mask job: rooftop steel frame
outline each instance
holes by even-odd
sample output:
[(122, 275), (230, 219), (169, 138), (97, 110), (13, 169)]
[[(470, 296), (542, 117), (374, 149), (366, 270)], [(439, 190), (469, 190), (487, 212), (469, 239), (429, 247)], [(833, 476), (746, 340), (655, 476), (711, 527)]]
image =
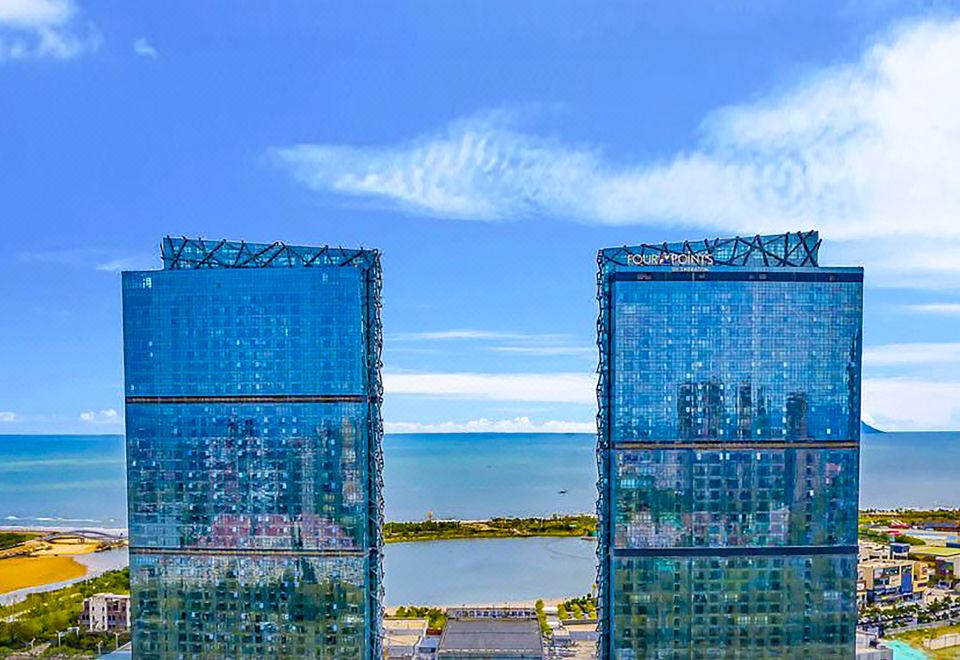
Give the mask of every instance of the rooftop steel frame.
[(245, 241), (211, 240), (166, 236), (161, 242), (161, 258), (164, 270), (211, 268), (250, 268), (336, 266), (344, 266), (379, 267), (379, 251), (326, 246), (318, 247), (292, 246), (280, 241), (269, 243), (249, 243)]
[(642, 244), (631, 247), (625, 246), (600, 250), (600, 267), (611, 266), (630, 266), (630, 256), (652, 257), (649, 265), (671, 265), (666, 258), (672, 255), (711, 256), (714, 266), (743, 267), (747, 266), (768, 267), (818, 267), (818, 252), (821, 242), (817, 231), (805, 231), (764, 236), (720, 238), (657, 244)]

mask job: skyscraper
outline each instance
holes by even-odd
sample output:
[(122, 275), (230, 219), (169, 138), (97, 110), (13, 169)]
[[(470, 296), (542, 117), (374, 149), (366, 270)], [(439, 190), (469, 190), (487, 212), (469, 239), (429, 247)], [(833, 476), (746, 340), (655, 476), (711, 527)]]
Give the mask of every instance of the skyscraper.
[(181, 658), (310, 658), (328, 660), (371, 660), (380, 658), (381, 570), (380, 264), (378, 251), (167, 238), (161, 242), (162, 270), (123, 273), (123, 315), (133, 640), (135, 657), (141, 660)]
[(800, 233), (603, 249), (598, 256), (600, 379), (599, 388), (599, 569), (602, 660), (638, 660), (648, 658), (832, 659), (853, 657), (855, 640), (862, 288), (862, 268), (819, 268), (817, 233)]

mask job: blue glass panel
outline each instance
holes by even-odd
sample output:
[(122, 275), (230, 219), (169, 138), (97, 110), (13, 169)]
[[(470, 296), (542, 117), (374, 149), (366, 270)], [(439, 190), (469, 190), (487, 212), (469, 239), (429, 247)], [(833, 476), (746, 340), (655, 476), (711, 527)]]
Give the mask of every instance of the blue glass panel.
[(380, 499), (379, 260), (375, 252), (168, 239), (163, 243), (165, 271), (124, 272), (124, 332), (128, 489), (135, 658), (208, 658), (303, 657), (330, 660), (370, 660), (380, 657)]

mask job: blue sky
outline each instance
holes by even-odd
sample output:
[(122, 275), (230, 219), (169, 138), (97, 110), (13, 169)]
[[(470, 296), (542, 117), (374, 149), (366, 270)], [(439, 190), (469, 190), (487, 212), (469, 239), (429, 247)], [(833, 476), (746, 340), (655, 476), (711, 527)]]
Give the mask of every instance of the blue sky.
[(254, 2), (107, 2), (92, 0), (0, 0), (0, 300), (0, 433), (116, 432), (122, 429), (119, 269), (158, 267), (157, 242), (166, 233), (301, 243), (377, 246), (385, 252), (386, 418), (389, 430), (591, 430), (593, 411), (595, 252), (605, 245), (817, 228), (825, 238), (822, 263), (867, 266), (864, 417), (887, 429), (960, 429), (960, 167), (960, 25), (950, 3), (869, 1), (509, 2), (284, 2), (281, 9)]

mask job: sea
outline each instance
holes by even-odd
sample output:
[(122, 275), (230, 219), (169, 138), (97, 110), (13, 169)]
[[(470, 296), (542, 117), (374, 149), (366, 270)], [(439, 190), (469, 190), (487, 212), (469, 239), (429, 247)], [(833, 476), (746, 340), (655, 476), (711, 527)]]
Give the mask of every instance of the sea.
[[(392, 521), (437, 518), (481, 519), (497, 516), (546, 516), (556, 513), (587, 513), (595, 510), (596, 485), (595, 436), (583, 434), (411, 434), (386, 436), (384, 443), (384, 484), (385, 518)], [(501, 602), (580, 595), (589, 592), (594, 582), (595, 548), (593, 542), (575, 539), (500, 539), (391, 544), (385, 548), (386, 604), (455, 604)], [(0, 526), (60, 527), (122, 529), (127, 525), (123, 436), (24, 436), (0, 435)], [(861, 466), (861, 508), (919, 507), (960, 507), (960, 483), (956, 476), (960, 458), (960, 432), (874, 433), (863, 435)]]

